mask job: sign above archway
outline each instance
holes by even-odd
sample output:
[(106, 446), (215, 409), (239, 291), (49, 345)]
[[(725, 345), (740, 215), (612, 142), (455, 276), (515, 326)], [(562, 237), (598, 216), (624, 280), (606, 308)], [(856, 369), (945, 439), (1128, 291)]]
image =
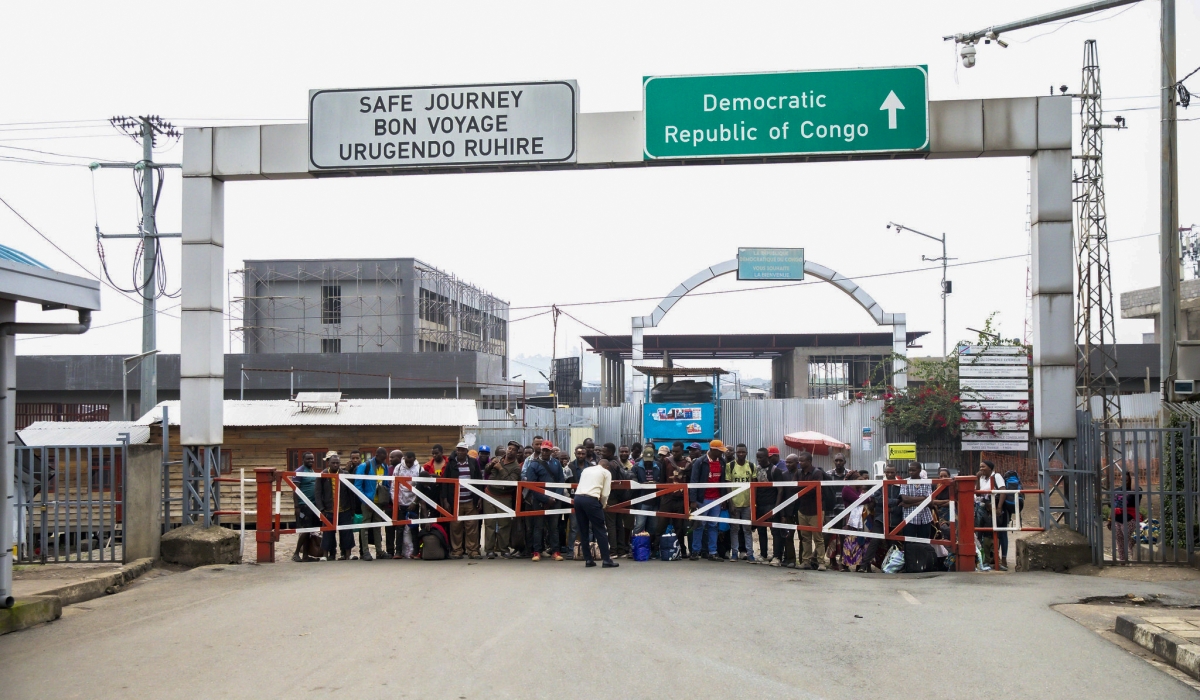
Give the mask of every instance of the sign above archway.
[(644, 78), (645, 160), (726, 157), (921, 151), (929, 149), (929, 135), (927, 71), (925, 66), (690, 76), (652, 77)]

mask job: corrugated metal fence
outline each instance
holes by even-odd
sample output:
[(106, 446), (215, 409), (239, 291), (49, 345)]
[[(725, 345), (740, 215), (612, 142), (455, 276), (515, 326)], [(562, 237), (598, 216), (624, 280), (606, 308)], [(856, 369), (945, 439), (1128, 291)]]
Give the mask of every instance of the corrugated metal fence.
[[(722, 439), (729, 444), (745, 443), (752, 453), (760, 446), (777, 445), (786, 454), (783, 436), (789, 433), (808, 430), (821, 432), (850, 444), (851, 465), (857, 468), (868, 468), (871, 463), (885, 458), (886, 452), (881, 428), (876, 422), (882, 410), (882, 401), (849, 402), (821, 399), (767, 399), (763, 400), (723, 400), (722, 405)], [(549, 438), (557, 445), (571, 448), (585, 436), (592, 434), (597, 443), (628, 444), (641, 439), (641, 404), (626, 403), (619, 407), (557, 409), (557, 431), (555, 431), (555, 410), (531, 407), (526, 410), (523, 424), (520, 410), (511, 415), (500, 409), (479, 409), (480, 426), (477, 442), (495, 447), (513, 440), (528, 445), (536, 434)], [(869, 450), (864, 450), (861, 430), (865, 427), (873, 428), (874, 436)], [(826, 457), (817, 457), (818, 466), (824, 466), (830, 459)]]

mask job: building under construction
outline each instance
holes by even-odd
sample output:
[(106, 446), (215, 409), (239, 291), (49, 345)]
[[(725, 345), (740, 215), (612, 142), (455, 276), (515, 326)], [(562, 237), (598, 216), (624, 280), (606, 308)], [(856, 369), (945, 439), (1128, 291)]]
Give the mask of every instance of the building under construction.
[(507, 330), (509, 304), (456, 277), (413, 258), (346, 260), (247, 260), (243, 269), (230, 273), (231, 338), (229, 352), (240, 341), (244, 354), (464, 352), (479, 352), (504, 358), (504, 372), (507, 376)]

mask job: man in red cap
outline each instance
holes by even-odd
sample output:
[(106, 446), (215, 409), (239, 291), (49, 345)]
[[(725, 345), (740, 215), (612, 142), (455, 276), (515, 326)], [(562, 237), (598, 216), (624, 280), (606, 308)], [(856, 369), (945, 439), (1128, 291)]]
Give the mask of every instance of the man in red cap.
[[(726, 482), (723, 455), (725, 447), (721, 440), (714, 440), (709, 443), (708, 453), (692, 463), (690, 483), (698, 485), (722, 483)], [(719, 522), (699, 521), (693, 525), (692, 545), (690, 559), (694, 561), (704, 557), (710, 560), (717, 560), (717, 543)], [(711, 487), (691, 488), (692, 503), (698, 508), (718, 499), (725, 490)], [(713, 517), (720, 515), (713, 508), (703, 514)]]

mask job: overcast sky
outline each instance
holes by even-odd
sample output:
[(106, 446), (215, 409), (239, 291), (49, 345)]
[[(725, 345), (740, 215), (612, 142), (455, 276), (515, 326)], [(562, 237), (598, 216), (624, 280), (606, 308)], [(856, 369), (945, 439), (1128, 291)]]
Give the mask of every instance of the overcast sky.
[[(6, 3), (0, 14), (0, 196), (92, 273), (100, 273), (93, 226), (118, 233), (135, 230), (139, 206), (128, 172), (20, 163), (13, 158), (84, 164), (91, 158), (137, 160), (140, 148), (102, 121), (116, 114), (160, 114), (180, 126), (305, 120), (308, 89), (576, 78), (583, 112), (640, 110), (642, 76), (927, 64), (933, 100), (1043, 95), (1059, 84), (1078, 90), (1084, 39), (1098, 39), (1106, 114), (1126, 116), (1129, 130), (1105, 132), (1105, 168), (1114, 293), (1158, 284), (1157, 240), (1158, 224), (1158, 2), (1144, 2), (1068, 24), (1023, 30), (1007, 36), (1011, 47), (980, 46), (977, 67), (962, 69), (943, 35), (972, 30), (1072, 4), (1071, 0), (990, 2), (688, 3), (229, 3), (208, 1), (188, 3)], [(738, 246), (804, 247), (809, 259), (860, 280), (886, 311), (908, 313), (909, 329), (931, 331), (916, 354), (940, 352), (941, 314), (936, 266), (920, 259), (940, 252), (935, 242), (884, 229), (890, 219), (949, 239), (949, 255), (965, 262), (1026, 254), (1027, 158), (758, 165), (232, 183), (226, 187), (226, 266), (272, 257), (418, 257), (512, 302), (512, 355), (550, 355), (552, 329), (548, 314), (517, 322), (548, 305), (662, 296), (701, 268), (734, 257)], [(825, 284), (758, 291), (727, 276), (703, 289), (730, 293), (683, 300), (658, 328), (658, 333), (874, 331), (873, 321), (851, 300)], [(1025, 325), (1026, 257), (951, 268), (950, 343), (996, 311), (1004, 335), (1021, 336)], [(140, 321), (140, 305), (108, 289), (87, 336), (20, 340), (19, 353), (135, 353), (141, 350)], [(649, 313), (655, 300), (564, 308), (581, 322), (560, 317), (557, 354), (578, 354), (580, 334), (629, 334), (629, 317)], [(1199, 120), (1179, 123), (1181, 225), (1197, 223)], [(64, 272), (85, 273), (1, 206), (0, 240)], [(1179, 76), (1200, 65), (1200, 1), (1178, 2)], [(171, 353), (180, 348), (177, 300), (160, 300), (159, 347)], [(160, 231), (179, 231), (179, 175), (169, 174), (159, 208)], [(114, 241), (106, 246), (113, 281), (128, 287), (133, 245)], [(1120, 320), (1119, 341), (1139, 342), (1152, 323)], [(179, 285), (179, 243), (166, 242), (170, 289)], [(21, 320), (63, 318), (21, 305)], [(166, 144), (156, 159), (178, 163), (182, 148)], [(766, 363), (743, 363), (748, 375), (770, 376)], [(1179, 117), (1200, 118), (1200, 99)], [(1200, 74), (1188, 83), (1200, 94)]]

